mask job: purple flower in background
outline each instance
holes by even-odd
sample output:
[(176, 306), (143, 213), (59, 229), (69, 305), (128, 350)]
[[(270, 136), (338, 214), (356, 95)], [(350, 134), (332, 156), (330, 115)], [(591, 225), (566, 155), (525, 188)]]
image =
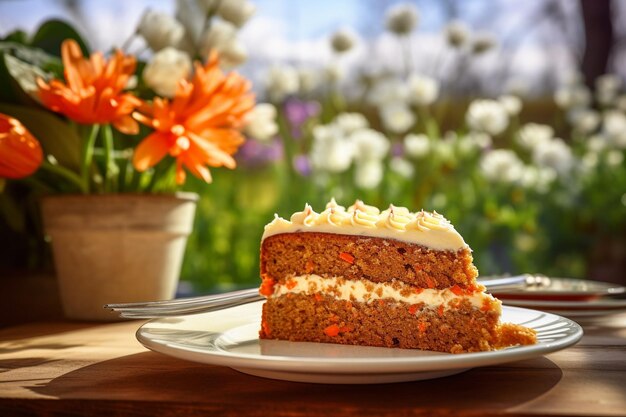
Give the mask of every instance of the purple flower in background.
[(294, 157), (293, 162), (294, 169), (302, 176), (305, 177), (311, 175), (312, 169), (310, 161), (307, 155), (299, 155)]
[(243, 166), (253, 168), (261, 167), (261, 166), (275, 162), (283, 158), (283, 146), (280, 137), (272, 141), (263, 143), (255, 140), (247, 140), (240, 148), (236, 157), (238, 162)]
[(284, 109), (285, 115), (292, 129), (292, 136), (299, 139), (302, 135), (302, 127), (308, 119), (317, 115), (321, 109), (319, 102), (315, 101), (306, 101), (293, 98), (285, 102)]
[(403, 157), (404, 155), (404, 147), (402, 143), (399, 143), (397, 142), (392, 144), (391, 153), (392, 156), (395, 157)]

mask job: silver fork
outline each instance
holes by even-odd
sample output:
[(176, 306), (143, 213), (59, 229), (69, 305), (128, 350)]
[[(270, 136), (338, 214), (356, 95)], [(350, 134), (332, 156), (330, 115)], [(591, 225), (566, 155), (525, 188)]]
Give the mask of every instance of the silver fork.
[[(262, 300), (264, 297), (258, 293), (258, 288), (252, 288), (213, 295), (170, 300), (132, 303), (107, 304), (103, 307), (119, 313), (121, 317), (130, 318), (152, 318), (176, 316), (214, 311)], [(478, 279), (479, 283), (483, 284), (488, 290), (517, 289), (533, 286), (549, 286), (549, 278), (542, 275), (523, 274), (514, 276)]]

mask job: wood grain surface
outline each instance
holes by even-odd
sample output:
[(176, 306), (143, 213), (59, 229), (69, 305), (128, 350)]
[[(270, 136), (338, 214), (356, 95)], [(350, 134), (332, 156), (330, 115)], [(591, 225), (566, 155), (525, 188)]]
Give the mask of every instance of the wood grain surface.
[(585, 330), (585, 338), (574, 347), (539, 358), (477, 369), (445, 378), (404, 383), (372, 385), (330, 385), (286, 382), (249, 376), (224, 367), (203, 365), (184, 361), (146, 350), (135, 340), (134, 333), (142, 322), (138, 321), (107, 324), (57, 322), (39, 322), (0, 329), (0, 416), (27, 415), (66, 416), (180, 415), (261, 416), (406, 416), (571, 415), (626, 415), (626, 313), (601, 319), (580, 321)]

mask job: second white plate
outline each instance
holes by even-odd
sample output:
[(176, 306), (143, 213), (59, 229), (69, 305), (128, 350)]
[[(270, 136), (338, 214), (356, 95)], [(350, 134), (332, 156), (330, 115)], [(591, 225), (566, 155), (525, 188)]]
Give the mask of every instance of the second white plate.
[(583, 332), (580, 326), (571, 320), (549, 313), (513, 307), (503, 307), (502, 321), (520, 324), (533, 328), (538, 331), (538, 344), (530, 346), (518, 346), (496, 351), (459, 354), (450, 354), (404, 349), (351, 346), (332, 344), (293, 342), (270, 340), (258, 340), (262, 301), (210, 313), (171, 318), (155, 319), (143, 325), (137, 332), (137, 339), (149, 349), (179, 358), (202, 363), (227, 366), (244, 373), (263, 377), (302, 382), (352, 384), (383, 383), (430, 379), (459, 373), (475, 367), (499, 364), (536, 357), (574, 345), (582, 336)]

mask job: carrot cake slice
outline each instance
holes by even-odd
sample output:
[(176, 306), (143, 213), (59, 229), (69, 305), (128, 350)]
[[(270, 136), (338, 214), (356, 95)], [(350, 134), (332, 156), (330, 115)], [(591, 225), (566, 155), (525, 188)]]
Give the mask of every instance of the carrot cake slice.
[(263, 306), (260, 338), (389, 347), (410, 348), (456, 353), (492, 350), (512, 345), (536, 343), (534, 330), (517, 325), (500, 323), (501, 302), (485, 292), (485, 288), (476, 281), (478, 271), (474, 265), (471, 250), (451, 224), (441, 214), (422, 211), (414, 213), (403, 207), (391, 206), (383, 211), (358, 201), (346, 210), (332, 199), (321, 213), (316, 213), (309, 205), (286, 220), (277, 216), (266, 226), (261, 245), (260, 265), (262, 282), (259, 292), (267, 298)]

